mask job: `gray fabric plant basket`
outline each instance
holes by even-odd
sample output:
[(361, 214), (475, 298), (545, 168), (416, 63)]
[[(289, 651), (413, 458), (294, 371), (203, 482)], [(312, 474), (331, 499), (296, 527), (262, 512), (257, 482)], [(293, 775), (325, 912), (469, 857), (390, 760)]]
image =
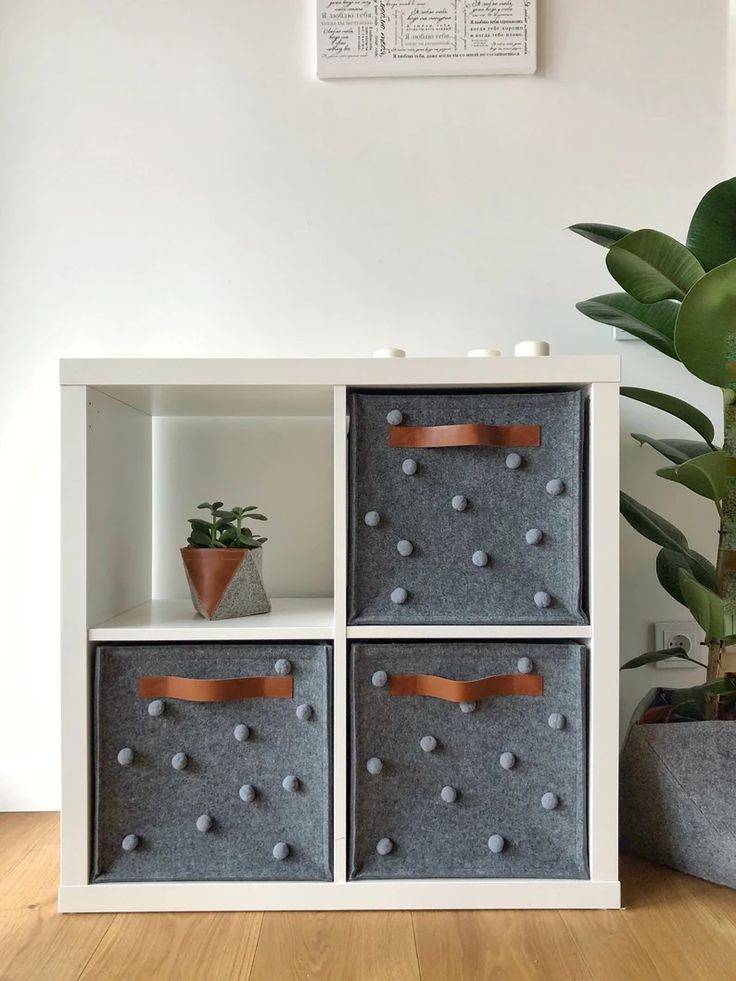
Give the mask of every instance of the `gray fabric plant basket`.
[[(101, 646), (96, 649), (94, 688), (94, 765), (95, 787), (92, 881), (231, 880), (331, 880), (331, 648), (323, 645), (212, 645)], [(142, 676), (173, 676), (189, 678), (293, 677), (293, 697), (203, 702), (138, 697), (138, 682)], [(298, 777), (298, 789), (284, 789), (283, 780), (290, 776)], [(274, 847), (288, 844), (288, 857), (275, 858)], [(198, 818), (210, 817), (210, 828), (199, 829)], [(254, 798), (248, 801), (249, 792), (240, 788), (254, 787)]]
[(271, 605), (263, 583), (263, 549), (208, 549), (182, 548), (181, 554), (192, 601), (196, 611), (206, 619), (219, 620), (266, 613), (271, 611)]
[(736, 723), (727, 721), (639, 724), (639, 720), (655, 694), (653, 689), (636, 709), (622, 750), (620, 796), (621, 847), (626, 852), (716, 883), (736, 888), (736, 832), (733, 827), (736, 810)]
[[(353, 879), (432, 878), (584, 878), (588, 876), (586, 798), (587, 793), (585, 697), (586, 651), (583, 646), (560, 643), (357, 643), (352, 644), (350, 658), (350, 721), (351, 747), (349, 877)], [(390, 675), (432, 674), (455, 680), (473, 680), (493, 675), (517, 674), (520, 667), (543, 677), (544, 695), (488, 697), (477, 702), (474, 711), (464, 711), (461, 705), (432, 697), (391, 695)], [(558, 805), (546, 810), (547, 794), (554, 794)]]
[[(349, 622), (353, 624), (481, 623), (576, 624), (587, 622), (583, 602), (584, 397), (582, 392), (424, 393), (393, 391), (389, 393), (353, 393), (350, 398), (349, 463)], [(463, 446), (392, 448), (388, 441), (394, 418), (398, 427), (464, 425), (541, 426), (541, 445), (533, 447)], [(454, 505), (460, 497), (467, 505), (459, 511)]]

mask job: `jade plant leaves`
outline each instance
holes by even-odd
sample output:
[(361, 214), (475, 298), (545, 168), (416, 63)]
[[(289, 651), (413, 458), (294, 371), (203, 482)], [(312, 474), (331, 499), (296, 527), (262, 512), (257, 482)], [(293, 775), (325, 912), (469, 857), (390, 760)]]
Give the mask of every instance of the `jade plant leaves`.
[(626, 293), (612, 293), (594, 297), (576, 304), (577, 309), (592, 320), (622, 329), (673, 359), (679, 360), (674, 345), (674, 331), (680, 304), (669, 300), (651, 304), (642, 304)]
[(733, 388), (736, 382), (736, 258), (708, 272), (693, 286), (682, 304), (675, 328), (675, 346), (677, 354), (691, 373), (711, 384), (723, 387)]
[(657, 471), (658, 476), (677, 482), (693, 491), (697, 494), (716, 502), (721, 501), (726, 491), (726, 482), (730, 456), (724, 451), (720, 450), (696, 457), (676, 467), (663, 468)]
[(672, 658), (676, 658), (697, 664), (702, 667), (702, 663), (688, 656), (685, 650), (680, 647), (674, 647), (656, 651), (648, 652), (632, 659), (622, 665), (620, 670), (626, 670), (636, 668)]
[(620, 390), (621, 395), (660, 409), (678, 418), (690, 426), (713, 448), (714, 428), (709, 418), (701, 411), (683, 400), (665, 393), (634, 387), (622, 386)]
[(736, 178), (732, 178), (717, 185), (707, 192), (700, 202), (691, 221), (687, 237), (687, 246), (698, 259), (705, 270), (709, 270), (736, 258)]
[(705, 632), (707, 640), (714, 640), (721, 641), (732, 636), (736, 627), (733, 614), (727, 612), (724, 602), (716, 593), (701, 584), (683, 570), (679, 574), (681, 588), (689, 609), (695, 619)]
[(223, 502), (210, 503), (201, 503), (197, 508), (210, 510), (212, 521), (208, 522), (198, 518), (188, 519), (193, 531), (187, 541), (189, 546), (195, 548), (256, 549), (261, 547), (268, 539), (253, 535), (249, 528), (241, 528), (243, 520), (252, 519), (266, 522), (266, 516), (257, 511), (257, 506), (234, 507), (230, 509), (223, 509)]
[(647, 444), (659, 452), (673, 463), (681, 464), (707, 453), (711, 450), (709, 445), (700, 441), (673, 438), (659, 439), (638, 433), (632, 433), (631, 436), (642, 445)]
[(668, 299), (682, 299), (704, 274), (704, 270), (693, 254), (683, 245), (664, 233), (650, 229), (641, 229), (626, 236), (611, 247), (605, 260), (610, 273), (623, 289), (642, 303), (651, 303)]
[(579, 223), (569, 226), (569, 230), (599, 245), (609, 248), (618, 241), (630, 233), (630, 230), (619, 226), (596, 223)]
[(188, 540), (191, 544), (197, 547), (209, 547), (211, 543), (210, 535), (198, 530), (194, 530)]

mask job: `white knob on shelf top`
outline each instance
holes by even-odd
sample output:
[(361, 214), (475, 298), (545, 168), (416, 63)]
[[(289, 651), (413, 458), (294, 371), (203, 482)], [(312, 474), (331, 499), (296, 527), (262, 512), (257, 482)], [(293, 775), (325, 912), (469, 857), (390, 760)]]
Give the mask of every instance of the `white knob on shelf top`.
[(550, 346), (548, 342), (544, 341), (523, 341), (516, 344), (514, 350), (515, 356), (521, 357), (550, 356)]
[(373, 358), (406, 358), (406, 352), (401, 349), (393, 347), (386, 347), (384, 348), (380, 348), (373, 351)]
[(468, 351), (466, 356), (470, 358), (481, 358), (500, 357), (501, 353), (499, 350), (486, 348), (476, 348)]

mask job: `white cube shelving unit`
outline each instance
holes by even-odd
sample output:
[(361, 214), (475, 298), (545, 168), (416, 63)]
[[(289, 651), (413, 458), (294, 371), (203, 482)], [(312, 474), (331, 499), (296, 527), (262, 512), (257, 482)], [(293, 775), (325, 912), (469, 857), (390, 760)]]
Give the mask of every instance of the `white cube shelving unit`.
[[(618, 414), (619, 358), (610, 355), (479, 359), (261, 359), (62, 360), (62, 854), (59, 904), (62, 911), (519, 908), (617, 908), (620, 904), (618, 873)], [(90, 884), (91, 778), (91, 667), (94, 644), (101, 642), (328, 641), (334, 645), (333, 794), (334, 882), (179, 882)], [(347, 780), (347, 645), (353, 639), (571, 639), (589, 646), (588, 800), (589, 880), (506, 879), (346, 881)], [(347, 391), (351, 388), (410, 389), (582, 388), (588, 396), (587, 491), (588, 626), (346, 626), (347, 495)], [(229, 503), (258, 504), (268, 511), (270, 540), (264, 551), (266, 587), (274, 598), (271, 614), (213, 622), (197, 617), (192, 608), (178, 551), (197, 503), (215, 495)]]

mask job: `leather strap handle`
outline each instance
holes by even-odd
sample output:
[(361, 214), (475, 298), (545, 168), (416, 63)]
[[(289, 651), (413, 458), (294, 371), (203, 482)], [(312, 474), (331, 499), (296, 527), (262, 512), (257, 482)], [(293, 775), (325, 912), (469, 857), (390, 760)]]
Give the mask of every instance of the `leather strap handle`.
[(466, 446), (515, 447), (537, 447), (541, 445), (541, 427), (537, 425), (493, 425), (474, 423), (467, 424), (428, 426), (390, 426), (388, 439), (390, 448), (430, 448)]
[(293, 698), (293, 677), (247, 677), (223, 679), (201, 679), (172, 676), (148, 676), (138, 679), (138, 695), (143, 698), (158, 698), (162, 697), (195, 702), (216, 702), (231, 701), (252, 698)]
[(543, 676), (535, 674), (498, 675), (469, 681), (457, 681), (433, 675), (391, 675), (389, 685), (390, 694), (398, 696), (424, 696), (437, 698), (456, 703), (475, 701), (494, 696), (505, 696), (518, 695), (541, 696), (544, 692), (544, 683)]

